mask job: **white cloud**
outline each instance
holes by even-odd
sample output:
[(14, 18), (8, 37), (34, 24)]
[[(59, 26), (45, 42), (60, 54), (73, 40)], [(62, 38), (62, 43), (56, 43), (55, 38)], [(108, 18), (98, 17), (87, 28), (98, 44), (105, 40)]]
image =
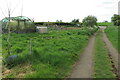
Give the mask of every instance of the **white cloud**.
[[(118, 7), (117, 9), (118, 0), (20, 0), (20, 3), (19, 0), (0, 0), (0, 6), (4, 12), (7, 17), (7, 11), (6, 13), (7, 7), (6, 2), (11, 3), (11, 8), (14, 9), (14, 8), (19, 1), (19, 6), (18, 4), (13, 14), (11, 15), (14, 16), (19, 16), (21, 15), (21, 11), (22, 5), (23, 3), (23, 16), (28, 16), (26, 17), (34, 18), (35, 21), (56, 21), (58, 18), (58, 20), (62, 20), (68, 22), (75, 18), (79, 18), (81, 22), (83, 18), (89, 15), (95, 15), (98, 19), (98, 21), (102, 21), (106, 20), (110, 21), (110, 19), (113, 14), (117, 14)], [(1, 20), (4, 16), (3, 17), (2, 13), (1, 11), (0, 14), (1, 15), (0, 18)]]

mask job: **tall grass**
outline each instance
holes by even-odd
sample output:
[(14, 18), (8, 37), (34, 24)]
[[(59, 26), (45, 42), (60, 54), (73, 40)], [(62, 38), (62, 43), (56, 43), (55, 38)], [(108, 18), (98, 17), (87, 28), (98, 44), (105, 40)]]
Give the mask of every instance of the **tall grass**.
[(113, 68), (112, 67), (112, 63), (111, 63), (108, 55), (108, 51), (105, 46), (105, 44), (102, 40), (102, 31), (99, 31), (97, 35), (96, 42), (95, 52), (94, 59), (94, 72), (95, 70), (94, 77), (97, 78), (115, 78), (115, 74), (112, 72)]
[(113, 23), (111, 22), (98, 22), (97, 25), (100, 26), (113, 26)]
[(113, 27), (108, 27), (105, 31), (107, 35), (108, 38), (116, 49), (118, 49), (119, 53), (120, 51), (118, 48), (118, 39), (119, 41), (118, 36), (118, 26), (111, 26)]
[[(31, 67), (32, 68), (30, 68), (33, 73), (24, 73), (27, 74), (23, 77), (28, 78), (64, 78), (68, 74), (72, 67), (72, 63), (73, 65), (75, 61), (78, 60), (79, 56), (86, 45), (88, 41), (90, 35), (91, 35), (98, 29), (96, 28), (91, 29), (87, 28), (82, 28), (84, 29), (74, 30), (70, 30), (54, 31), (50, 32), (47, 34), (32, 33), (26, 34), (16, 34), (12, 33), (11, 36), (11, 55), (17, 55), (17, 57), (15, 60), (6, 62), (5, 63), (8, 67), (14, 70), (14, 67), (16, 67), (21, 64), (23, 64), (30, 63)], [(3, 34), (3, 55), (6, 60), (7, 57), (7, 43), (6, 45), (7, 34)], [(9, 78), (13, 77), (17, 77), (18, 74), (23, 72), (20, 71), (19, 73), (14, 71), (9, 74), (5, 76)], [(32, 38), (32, 53), (30, 56), (29, 54), (30, 38)], [(17, 69), (21, 69), (19, 66)], [(22, 67), (23, 69), (25, 68), (23, 67)]]

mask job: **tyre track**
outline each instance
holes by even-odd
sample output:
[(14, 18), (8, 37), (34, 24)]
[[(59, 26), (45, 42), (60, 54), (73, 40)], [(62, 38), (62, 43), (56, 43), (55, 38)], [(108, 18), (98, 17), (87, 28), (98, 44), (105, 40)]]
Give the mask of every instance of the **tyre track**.
[(102, 38), (104, 42), (105, 43), (107, 48), (108, 48), (109, 52), (109, 53), (112, 57), (114, 62), (115, 67), (118, 69), (118, 51), (116, 50), (108, 39), (105, 33), (103, 31), (103, 37)]
[(80, 57), (79, 61), (78, 61), (73, 69), (72, 73), (69, 78), (92, 78), (93, 72), (93, 53), (95, 41), (96, 34), (92, 36), (88, 43), (87, 47), (86, 47), (84, 52), (80, 55)]
[(112, 66), (114, 69), (113, 73), (114, 72), (117, 76), (118, 74), (118, 53), (117, 49), (114, 48), (112, 44), (107, 37), (105, 31), (104, 33), (104, 28), (103, 30), (103, 34), (102, 39), (106, 45), (107, 50), (108, 48), (109, 53), (110, 54), (108, 54), (112, 61), (113, 65)]

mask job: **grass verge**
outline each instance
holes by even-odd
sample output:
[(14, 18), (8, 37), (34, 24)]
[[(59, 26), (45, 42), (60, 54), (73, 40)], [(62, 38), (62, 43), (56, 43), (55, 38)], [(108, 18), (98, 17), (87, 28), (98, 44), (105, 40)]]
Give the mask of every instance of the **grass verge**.
[(107, 27), (107, 29), (105, 29), (105, 31), (107, 35), (108, 38), (116, 49), (118, 49), (119, 53), (120, 51), (118, 48), (118, 26), (113, 26), (111, 27)]
[(109, 22), (98, 22), (97, 25), (100, 26), (113, 26), (113, 23)]
[(100, 30), (97, 35), (96, 40), (96, 42), (95, 47), (96, 45), (95, 49), (94, 62), (94, 67), (95, 65), (94, 70), (95, 71), (94, 76), (96, 78), (115, 78), (115, 74), (111, 71), (113, 70), (111, 61), (110, 60), (108, 54), (108, 50), (106, 48), (105, 44), (102, 40), (102, 31)]

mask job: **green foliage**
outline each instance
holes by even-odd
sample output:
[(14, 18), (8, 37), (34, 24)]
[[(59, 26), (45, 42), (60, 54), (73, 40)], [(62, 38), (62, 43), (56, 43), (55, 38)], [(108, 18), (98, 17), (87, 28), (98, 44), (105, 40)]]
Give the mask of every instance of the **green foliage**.
[(79, 23), (79, 19), (75, 19), (71, 21), (73, 22), (71, 23)]
[(83, 24), (83, 26), (89, 26), (94, 27), (92, 26), (97, 25), (97, 18), (94, 16), (88, 16), (84, 18), (82, 22)]
[(115, 48), (119, 50), (120, 53), (120, 50), (118, 48), (118, 39), (119, 41), (118, 36), (118, 28), (120, 27), (116, 26), (111, 26), (113, 27), (107, 27), (107, 29), (105, 29), (105, 31), (109, 40), (110, 40)]
[(114, 15), (111, 19), (111, 20), (114, 24), (116, 26), (120, 26), (120, 15), (114, 14)]
[(58, 23), (63, 21), (61, 20), (56, 20), (57, 23), (58, 21)]
[[(67, 27), (74, 27), (72, 26), (76, 27), (76, 23), (70, 22), (35, 22), (33, 23), (37, 26), (45, 25), (43, 26), (49, 26), (47, 27), (51, 26), (56, 25)], [(80, 24), (81, 27), (81, 23), (77, 23)]]
[(110, 58), (108, 56), (108, 51), (105, 46), (104, 42), (102, 40), (102, 31), (99, 31), (98, 35), (97, 33), (96, 44), (95, 51), (94, 62), (95, 60), (94, 65), (95, 67), (94, 68), (95, 74), (94, 72), (94, 77), (97, 78), (115, 78), (115, 74), (112, 72), (113, 68), (112, 67), (112, 63), (110, 62)]
[(98, 22), (97, 25), (100, 26), (113, 26), (113, 23), (111, 22)]
[[(71, 69), (72, 65), (78, 59), (81, 52), (87, 44), (89, 36), (93, 34), (93, 33), (97, 31), (97, 28), (81, 28), (83, 29), (73, 30), (66, 30), (56, 31), (52, 31), (47, 34), (32, 33), (26, 34), (18, 34), (12, 33), (11, 36), (11, 55), (17, 55), (17, 58), (12, 62), (7, 61), (9, 62), (3, 63), (14, 70), (14, 67), (16, 67), (21, 64), (30, 63), (31, 65), (31, 72), (33, 69), (33, 73), (28, 73), (23, 77), (30, 78), (64, 78), (68, 73)], [(7, 34), (3, 34), (3, 56), (5, 60), (7, 57), (7, 45), (6, 41), (7, 37)], [(32, 38), (32, 52), (31, 56), (29, 53), (30, 47), (30, 38)], [(7, 77), (9, 76), (10, 77), (9, 75), (16, 76), (17, 73), (13, 71), (13, 73), (11, 72)], [(18, 69), (19, 71), (20, 67), (18, 67)], [(23, 67), (22, 67), (23, 69), (25, 68)]]

